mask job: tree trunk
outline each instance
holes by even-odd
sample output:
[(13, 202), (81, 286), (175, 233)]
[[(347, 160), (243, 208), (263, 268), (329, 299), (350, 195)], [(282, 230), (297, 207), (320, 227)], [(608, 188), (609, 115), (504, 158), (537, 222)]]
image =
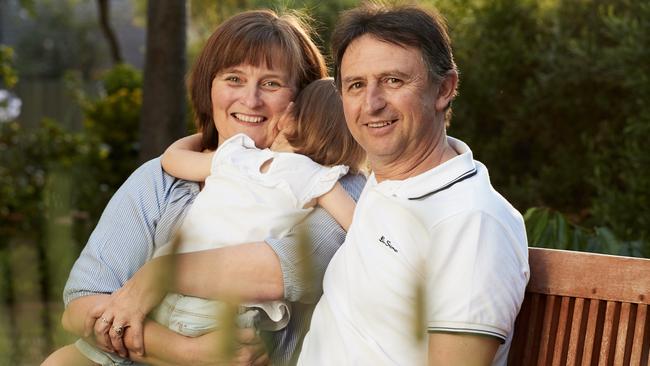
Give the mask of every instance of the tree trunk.
[(110, 24), (110, 15), (109, 0), (97, 0), (98, 9), (99, 17), (99, 23), (101, 30), (108, 42), (111, 56), (113, 64), (117, 64), (122, 63), (123, 59), (117, 38)]
[(186, 134), (185, 111), (185, 102), (186, 98), (184, 80), (186, 65), (186, 0), (169, 0), (167, 1), (148, 1), (147, 8), (147, 32), (145, 66), (144, 72), (142, 113), (140, 127), (140, 161), (143, 162), (161, 154), (168, 145), (178, 138)]

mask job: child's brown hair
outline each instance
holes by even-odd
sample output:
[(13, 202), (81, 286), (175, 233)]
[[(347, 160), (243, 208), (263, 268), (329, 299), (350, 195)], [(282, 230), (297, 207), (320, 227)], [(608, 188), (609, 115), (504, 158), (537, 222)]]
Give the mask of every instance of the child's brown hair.
[(312, 82), (303, 89), (294, 101), (293, 114), (295, 121), (295, 127), (291, 134), (287, 135), (287, 140), (295, 150), (296, 153), (306, 155), (319, 164), (327, 166), (338, 165), (345, 165), (349, 167), (351, 172), (358, 172), (364, 165), (366, 156), (365, 152), (352, 136), (346, 125), (341, 98), (332, 78), (325, 78)]

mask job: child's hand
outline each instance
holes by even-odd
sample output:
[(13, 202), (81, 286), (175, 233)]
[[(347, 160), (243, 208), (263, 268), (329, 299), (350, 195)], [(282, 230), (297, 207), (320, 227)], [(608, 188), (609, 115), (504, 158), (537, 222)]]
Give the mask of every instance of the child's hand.
[(288, 142), (285, 135), (292, 132), (295, 126), (295, 121), (293, 111), (294, 105), (291, 101), (283, 113), (274, 124), (275, 131), (272, 131), (277, 135), (276, 136), (270, 148), (271, 150), (275, 151), (290, 152), (294, 152), (294, 148)]
[(277, 125), (277, 129), (279, 133), (288, 128), (291, 129), (295, 126), (294, 112), (293, 114), (294, 106), (294, 102), (290, 102), (278, 120)]

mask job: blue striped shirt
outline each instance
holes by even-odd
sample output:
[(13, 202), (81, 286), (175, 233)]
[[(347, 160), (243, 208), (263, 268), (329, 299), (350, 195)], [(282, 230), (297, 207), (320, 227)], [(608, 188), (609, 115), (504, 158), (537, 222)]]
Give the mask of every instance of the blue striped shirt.
[[(155, 250), (170, 240), (199, 191), (198, 183), (178, 179), (165, 173), (160, 165), (160, 159), (156, 158), (142, 165), (131, 175), (110, 200), (88, 241), (72, 269), (64, 290), (63, 297), (65, 304), (81, 296), (110, 293), (121, 287), (146, 262), (151, 259)], [(283, 239), (266, 239), (280, 260), (284, 280), (285, 298), (292, 303), (292, 317), (288, 326), (283, 330), (270, 334), (271, 356), (275, 364), (293, 364), (297, 358), (297, 351), (308, 328), (314, 306), (322, 292), (322, 278), (328, 263), (345, 238), (345, 232), (325, 210), (317, 207), (293, 232), (307, 229), (311, 236), (313, 271), (316, 280), (308, 282), (300, 276), (298, 265), (304, 260), (296, 249), (298, 238), (291, 234)], [(353, 198), (357, 199), (365, 183), (365, 178), (360, 175), (347, 175), (340, 180), (341, 184)]]

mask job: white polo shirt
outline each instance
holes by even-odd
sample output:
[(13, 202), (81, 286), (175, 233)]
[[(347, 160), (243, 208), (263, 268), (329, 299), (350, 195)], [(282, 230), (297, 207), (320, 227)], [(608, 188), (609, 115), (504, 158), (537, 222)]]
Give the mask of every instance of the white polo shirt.
[[(498, 337), (502, 342), (493, 365), (505, 365), (515, 319), (520, 308), (529, 276), (527, 241), (522, 216), (491, 187), (487, 170), (480, 162), (474, 161), (469, 147), (461, 141), (449, 137), (449, 143), (460, 155), (420, 175), (401, 181), (385, 181), (378, 183), (372, 174), (358, 202), (353, 221), (345, 242), (330, 262), (324, 278), (324, 292), (313, 314), (310, 330), (305, 339), (299, 361), (299, 365), (425, 365), (428, 345), (426, 335), (417, 340), (417, 326), (422, 332), (446, 332), (471, 333)], [(418, 285), (424, 294), (418, 297)], [(419, 317), (417, 309), (420, 304), (422, 310)]]

